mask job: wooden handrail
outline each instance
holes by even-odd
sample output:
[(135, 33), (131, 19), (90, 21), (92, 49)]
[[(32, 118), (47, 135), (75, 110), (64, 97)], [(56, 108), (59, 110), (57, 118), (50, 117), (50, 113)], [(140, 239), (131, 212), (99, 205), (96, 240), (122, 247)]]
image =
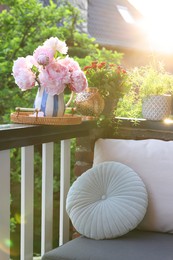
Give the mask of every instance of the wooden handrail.
[(83, 136), (89, 135), (90, 131), (94, 128), (96, 127), (96, 121), (85, 121), (78, 125), (53, 126), (41, 125), (26, 125), (14, 124), (0, 125), (0, 150), (4, 150), (8, 149), (13, 148), (44, 143), (60, 140), (64, 140), (73, 138)]

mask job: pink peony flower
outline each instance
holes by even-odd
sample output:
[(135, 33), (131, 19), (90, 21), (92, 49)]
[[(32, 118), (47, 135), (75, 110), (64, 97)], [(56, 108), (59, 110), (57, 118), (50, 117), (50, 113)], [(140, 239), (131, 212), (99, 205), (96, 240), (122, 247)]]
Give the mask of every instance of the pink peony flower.
[(49, 61), (50, 63), (53, 59), (55, 54), (55, 51), (52, 49), (48, 47), (40, 46), (34, 51), (33, 56), (38, 63), (39, 64), (45, 66), (49, 64)]
[(62, 93), (67, 85), (70, 81), (70, 73), (66, 67), (62, 65), (57, 61), (54, 61), (40, 71), (39, 78), (40, 85), (43, 86), (48, 94), (53, 95)]
[(80, 68), (79, 64), (72, 58), (70, 58), (67, 56), (66, 58), (62, 59), (59, 60), (60, 64), (64, 65), (65, 66), (69, 69), (69, 71), (71, 74), (71, 78), (70, 84), (69, 86), (71, 90), (77, 93), (78, 93), (82, 91), (88, 86), (86, 78), (84, 73)]
[(25, 69), (20, 70), (20, 74), (18, 74), (15, 78), (15, 82), (19, 87), (22, 91), (23, 91), (33, 88), (35, 85), (35, 77), (34, 73), (31, 73), (33, 72), (29, 70), (24, 68)]
[(71, 81), (70, 86), (69, 86), (71, 90), (77, 93), (84, 91), (84, 89), (88, 87), (87, 79), (86, 79), (85, 75), (82, 70), (78, 70), (74, 71), (71, 75)]
[(33, 73), (31, 69), (33, 65), (31, 56), (27, 56), (26, 58), (21, 57), (17, 59), (14, 63), (12, 70), (13, 71), (12, 75), (13, 75), (15, 79), (15, 83), (24, 91), (25, 90), (30, 89), (34, 87), (36, 82), (36, 77), (34, 73)]
[(68, 56), (63, 59), (60, 59), (59, 61), (60, 63), (68, 68), (70, 72), (72, 72), (76, 70), (81, 70), (79, 65), (78, 62), (76, 62), (73, 58), (69, 58)]
[(52, 37), (48, 39), (44, 42), (43, 46), (46, 47), (50, 48), (54, 50), (54, 52), (58, 51), (62, 54), (67, 54), (68, 48), (66, 45), (66, 43), (60, 40), (56, 37)]
[(15, 82), (22, 90), (32, 89), (36, 85), (40, 85), (45, 88), (46, 92), (51, 95), (57, 95), (63, 92), (66, 87), (68, 87), (73, 91), (78, 93), (84, 90), (87, 86), (87, 82), (86, 78), (79, 65), (74, 59), (67, 56), (64, 58), (56, 58), (57, 52), (58, 51), (62, 54), (66, 54), (68, 49), (65, 42), (61, 41), (56, 37), (52, 37), (46, 40), (42, 46), (40, 46), (34, 51), (33, 56), (21, 57), (16, 60), (13, 65), (12, 74), (14, 76)]
[(34, 66), (38, 67), (38, 64), (34, 57), (30, 55), (28, 55), (27, 57), (26, 55), (26, 60), (28, 64), (28, 65), (32, 70), (33, 65)]
[(13, 76), (15, 76), (19, 74), (21, 69), (27, 68), (29, 69), (33, 66), (29, 66), (31, 65), (27, 62), (27, 59), (23, 57), (19, 57), (15, 62), (14, 60), (13, 69), (12, 67)]

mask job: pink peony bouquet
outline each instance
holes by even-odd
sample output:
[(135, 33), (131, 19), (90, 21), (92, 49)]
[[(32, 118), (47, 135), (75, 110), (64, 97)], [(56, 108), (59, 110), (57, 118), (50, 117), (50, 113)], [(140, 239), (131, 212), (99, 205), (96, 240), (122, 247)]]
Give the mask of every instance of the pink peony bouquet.
[[(12, 70), (12, 75), (14, 76), (15, 82), (19, 87), (23, 91), (30, 89), (32, 89), (35, 85), (44, 87), (47, 93), (53, 96), (57, 94), (58, 95), (64, 91), (67, 86), (73, 91), (77, 93), (82, 92), (88, 85), (87, 80), (84, 73), (81, 69), (78, 63), (72, 58), (67, 55), (68, 48), (66, 45), (66, 43), (60, 40), (56, 37), (51, 37), (44, 42), (42, 46), (40, 46), (34, 51), (33, 56), (29, 55), (25, 57), (20, 57), (14, 62)], [(61, 54), (66, 54), (65, 58), (58, 57), (58, 52)]]

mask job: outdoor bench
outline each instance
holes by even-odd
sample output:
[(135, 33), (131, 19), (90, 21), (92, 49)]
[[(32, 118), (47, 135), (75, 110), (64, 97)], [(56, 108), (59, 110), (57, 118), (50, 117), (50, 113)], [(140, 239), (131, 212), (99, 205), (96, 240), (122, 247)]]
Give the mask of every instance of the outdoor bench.
[[(164, 126), (159, 132), (157, 128), (152, 128), (147, 125), (145, 129), (123, 127), (120, 134), (111, 139), (109, 135), (97, 139), (94, 146), (94, 152), (93, 167), (82, 175), (76, 181), (78, 185), (73, 184), (69, 191), (67, 198), (67, 210), (72, 222), (81, 235), (65, 244), (46, 253), (41, 260), (147, 260), (173, 260), (173, 151), (173, 128)], [(114, 173), (118, 177), (114, 178)]]

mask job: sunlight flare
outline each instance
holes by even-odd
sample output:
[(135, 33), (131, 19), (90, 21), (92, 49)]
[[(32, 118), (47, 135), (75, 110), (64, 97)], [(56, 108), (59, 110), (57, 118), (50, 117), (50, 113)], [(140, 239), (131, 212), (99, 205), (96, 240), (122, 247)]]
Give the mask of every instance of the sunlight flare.
[(173, 17), (172, 13), (173, 7), (173, 1), (169, 0), (162, 1), (149, 0), (151, 1), (137, 0), (130, 0), (131, 3), (141, 12), (144, 17), (144, 19), (141, 24), (142, 28), (144, 29), (148, 39), (149, 44), (150, 42), (150, 47), (152, 51), (157, 51), (166, 53), (170, 53), (173, 52), (173, 32), (172, 34)]

